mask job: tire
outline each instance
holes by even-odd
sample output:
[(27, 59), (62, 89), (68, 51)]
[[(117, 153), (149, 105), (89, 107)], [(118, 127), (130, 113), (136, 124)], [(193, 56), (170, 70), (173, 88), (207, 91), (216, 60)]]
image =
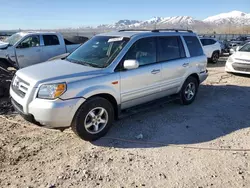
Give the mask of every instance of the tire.
[[(82, 105), (78, 110), (75, 115), (74, 119), (71, 126), (72, 126), (72, 130), (82, 139), (88, 141), (93, 141), (98, 139), (104, 136), (108, 131), (112, 125), (114, 118), (114, 109), (111, 103), (107, 100), (101, 97), (94, 97), (89, 99), (85, 102)], [(101, 114), (100, 116), (101, 112), (103, 112), (102, 115)]]
[[(179, 94), (180, 100), (180, 104), (184, 105), (188, 105), (192, 103), (195, 99), (198, 91), (198, 87), (199, 87), (198, 81), (195, 77), (191, 76), (187, 78), (183, 85), (181, 90)], [(189, 86), (194, 87), (194, 90), (192, 90), (193, 94), (194, 95), (190, 98), (188, 98), (188, 93), (187, 94), (188, 90), (187, 92), (188, 87), (191, 87)], [(190, 97), (191, 95), (191, 93), (189, 93)]]
[(219, 52), (213, 52), (212, 57), (211, 55), (210, 61), (211, 63), (216, 64), (218, 62), (219, 58), (220, 57)]

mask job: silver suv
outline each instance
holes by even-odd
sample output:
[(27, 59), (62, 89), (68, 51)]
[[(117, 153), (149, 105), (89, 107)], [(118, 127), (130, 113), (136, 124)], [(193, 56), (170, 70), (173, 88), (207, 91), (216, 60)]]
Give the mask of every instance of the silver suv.
[(119, 117), (122, 110), (166, 96), (175, 94), (179, 96), (180, 102), (185, 105), (191, 104), (195, 100), (199, 85), (207, 78), (208, 74), (206, 69), (207, 63), (207, 58), (203, 51), (201, 43), (196, 34), (188, 30), (157, 30), (149, 31), (121, 30), (121, 31), (97, 35), (80, 47), (66, 58), (43, 63), (22, 69), (17, 72), (12, 82), (10, 90), (13, 105), (20, 114), (27, 120), (48, 128), (61, 128), (72, 127), (73, 131), (83, 139), (88, 141), (97, 139), (105, 135), (112, 124), (113, 120)]

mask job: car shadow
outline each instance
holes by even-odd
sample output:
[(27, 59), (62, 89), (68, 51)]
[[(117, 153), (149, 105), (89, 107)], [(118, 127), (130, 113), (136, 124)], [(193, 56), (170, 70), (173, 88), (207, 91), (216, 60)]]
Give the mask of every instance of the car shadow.
[[(231, 133), (235, 131), (249, 127), (250, 115), (250, 87), (244, 87), (233, 85), (222, 86), (206, 85), (201, 85), (199, 92), (195, 101), (193, 104), (186, 106), (182, 106), (173, 102), (165, 104), (161, 102), (157, 102), (153, 105), (151, 104), (148, 108), (139, 110), (135, 114), (115, 122), (113, 126), (105, 137), (93, 142), (94, 145), (106, 147), (129, 148), (147, 148), (167, 146), (170, 144), (193, 144), (211, 141)], [(153, 144), (150, 142), (159, 143), (161, 144)]]
[(230, 73), (236, 76), (247, 78), (250, 78), (250, 75), (248, 74), (234, 73)]
[(224, 57), (220, 57), (220, 58), (216, 64), (214, 64), (208, 61), (207, 67), (211, 68), (224, 67), (225, 67), (226, 62), (228, 58), (227, 56), (222, 56)]

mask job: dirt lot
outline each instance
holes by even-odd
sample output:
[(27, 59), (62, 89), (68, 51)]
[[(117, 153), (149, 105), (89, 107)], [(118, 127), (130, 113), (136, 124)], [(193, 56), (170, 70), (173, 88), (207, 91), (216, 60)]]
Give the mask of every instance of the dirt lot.
[[(175, 103), (157, 104), (149, 109), (140, 111), (136, 114), (117, 121), (106, 137), (92, 143), (82, 141), (69, 130), (62, 132), (38, 128), (24, 121), (18, 115), (12, 114), (0, 117), (0, 187), (169, 187), (185, 187), (191, 188), (220, 187), (227, 188), (250, 187), (250, 127), (250, 77), (239, 75), (232, 75), (224, 72), (224, 63), (223, 58), (218, 65), (209, 65), (209, 78), (200, 88), (196, 101), (191, 106), (181, 106)], [(143, 134), (142, 138), (138, 139), (139, 135)], [(8, 118), (8, 121), (2, 117)]]

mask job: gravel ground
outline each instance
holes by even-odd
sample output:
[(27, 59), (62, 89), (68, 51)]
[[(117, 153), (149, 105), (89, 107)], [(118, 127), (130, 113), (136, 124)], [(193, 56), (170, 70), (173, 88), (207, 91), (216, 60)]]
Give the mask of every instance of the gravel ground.
[[(116, 122), (106, 137), (92, 143), (82, 141), (69, 130), (62, 132), (39, 128), (26, 122), (19, 116), (15, 114), (0, 117), (0, 187), (137, 187), (165, 187), (188, 188), (223, 187), (227, 188), (250, 187), (250, 169), (249, 165), (250, 155), (250, 130), (249, 126), (250, 118), (250, 77), (239, 75), (232, 75), (224, 72), (224, 58), (216, 65), (209, 65), (209, 71), (210, 75), (205, 83), (200, 88), (196, 101), (191, 106), (183, 106), (173, 103), (164, 104), (158, 103), (129, 117), (124, 118)], [(237, 151), (234, 149), (242, 149)]]

